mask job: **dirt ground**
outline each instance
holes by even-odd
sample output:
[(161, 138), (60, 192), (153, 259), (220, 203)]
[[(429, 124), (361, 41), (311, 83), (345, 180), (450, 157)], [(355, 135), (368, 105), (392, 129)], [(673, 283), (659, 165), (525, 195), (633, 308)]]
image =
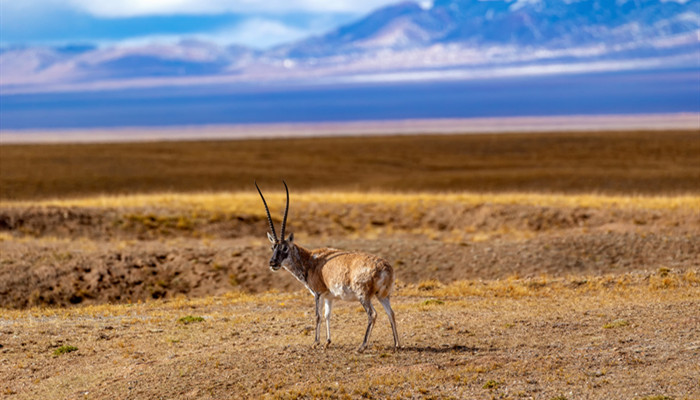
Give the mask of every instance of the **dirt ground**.
[(189, 399), (268, 398), (293, 399), (307, 398), (562, 399), (694, 399), (700, 398), (700, 318), (698, 311), (699, 271), (680, 273), (664, 271), (651, 274), (619, 274), (600, 278), (508, 280), (483, 282), (473, 281), (444, 286), (433, 282), (399, 288), (393, 299), (403, 349), (393, 353), (391, 333), (386, 315), (380, 312), (367, 353), (355, 353), (363, 335), (366, 317), (358, 304), (340, 302), (334, 309), (332, 324), (333, 343), (328, 350), (313, 349), (312, 296), (303, 292), (249, 295), (233, 292), (224, 296), (190, 300), (183, 298), (119, 306), (109, 305), (6, 311), (0, 321), (0, 389), (6, 399), (127, 399), (168, 398)]
[[(443, 203), (418, 213), (412, 204), (383, 205), (354, 204), (340, 205), (296, 205), (295, 213), (305, 217), (290, 220), (289, 229), (295, 233), (298, 243), (311, 248), (327, 246), (364, 251), (380, 255), (392, 263), (401, 283), (415, 283), (431, 279), (447, 282), (468, 279), (501, 279), (514, 276), (524, 277), (615, 274), (669, 268), (677, 272), (700, 267), (700, 214), (693, 210), (658, 210), (615, 208), (551, 207), (513, 204), (459, 204)], [(274, 289), (287, 291), (300, 289), (299, 283), (287, 273), (271, 273), (268, 268), (269, 246), (265, 237), (267, 226), (263, 216), (239, 214), (217, 216), (201, 211), (193, 218), (190, 212), (167, 209), (125, 209), (28, 206), (0, 208), (0, 231), (5, 239), (0, 242), (0, 292), (4, 308), (119, 302), (187, 296), (219, 295), (235, 290), (256, 293)]]

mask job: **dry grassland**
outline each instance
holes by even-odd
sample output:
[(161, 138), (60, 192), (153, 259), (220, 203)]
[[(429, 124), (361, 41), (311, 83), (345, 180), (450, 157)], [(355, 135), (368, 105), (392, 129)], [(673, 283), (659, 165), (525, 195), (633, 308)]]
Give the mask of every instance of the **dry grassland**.
[[(369, 354), (355, 354), (366, 318), (358, 303), (339, 303), (333, 311), (333, 346), (327, 351), (313, 350), (312, 300), (288, 274), (268, 272), (264, 217), (254, 195), (244, 193), (143, 195), (2, 203), (1, 265), (3, 298), (12, 300), (0, 319), (0, 389), (9, 399), (158, 398), (380, 398), (694, 399), (700, 397), (700, 263), (700, 200), (695, 196), (612, 196), (515, 194), (372, 194), (368, 193), (294, 193), (290, 223), (302, 243), (364, 249), (384, 256), (394, 264), (399, 280), (393, 301), (404, 346), (397, 354), (390, 350), (391, 335), (386, 316), (380, 313)], [(282, 193), (269, 193), (270, 204), (283, 205)]]
[[(511, 135), (487, 135), (91, 145), (0, 146), (0, 397), (11, 399), (271, 398), (583, 399), (700, 399), (700, 132), (681, 131)], [(398, 280), (392, 300), (404, 349), (392, 353), (389, 323), (381, 308), (368, 353), (357, 354), (367, 318), (359, 304), (337, 302), (333, 314), (333, 345), (326, 351), (313, 349), (312, 297), (286, 272), (273, 273), (266, 267), (269, 254), (266, 217), (251, 182), (258, 177), (278, 223), (284, 203), (279, 177), (285, 177), (293, 193), (288, 228), (299, 243), (311, 247), (330, 246), (376, 253), (393, 263)]]
[(156, 398), (426, 398), (651, 399), (696, 399), (700, 394), (700, 335), (698, 331), (698, 270), (679, 274), (663, 270), (648, 275), (630, 274), (564, 279), (511, 279), (499, 281), (462, 281), (447, 285), (429, 281), (399, 288), (393, 300), (404, 348), (395, 353), (391, 351), (391, 334), (385, 314), (379, 316), (370, 350), (365, 355), (354, 352), (361, 339), (365, 317), (358, 304), (338, 304), (333, 319), (334, 344), (328, 351), (310, 349), (313, 333), (310, 295), (302, 292), (253, 295), (232, 292), (224, 296), (188, 300), (184, 298), (125, 305), (102, 305), (73, 308), (43, 308), (4, 312), (1, 326), (3, 350), (0, 371), (3, 394), (11, 399)]
[(64, 197), (85, 197), (102, 194), (221, 191), (249, 191), (253, 180), (272, 182), (284, 177), (294, 190), (355, 191), (441, 191), (583, 193), (668, 195), (697, 194), (700, 190), (700, 131), (588, 132), (581, 133), (446, 135), (227, 141), (54, 145), (0, 145), (0, 198), (4, 200)]

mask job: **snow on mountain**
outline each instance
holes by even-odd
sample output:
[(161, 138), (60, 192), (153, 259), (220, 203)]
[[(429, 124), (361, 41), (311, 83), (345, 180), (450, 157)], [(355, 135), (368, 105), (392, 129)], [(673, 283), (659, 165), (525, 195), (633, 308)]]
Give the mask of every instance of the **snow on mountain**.
[(530, 71), (539, 65), (544, 72), (556, 70), (553, 65), (577, 64), (576, 70), (585, 70), (586, 63), (630, 69), (656, 67), (700, 67), (700, 0), (435, 0), (432, 4), (404, 2), (380, 9), (351, 24), (340, 27), (324, 35), (282, 45), (267, 51), (257, 51), (238, 46), (225, 47), (200, 41), (186, 40), (172, 44), (148, 44), (105, 47), (77, 46), (59, 48), (41, 47), (21, 47), (5, 48), (0, 51), (0, 86), (4, 93), (48, 88), (52, 85), (78, 85), (106, 81), (111, 87), (134, 84), (168, 85), (178, 82), (198, 83), (303, 80), (323, 81), (365, 75), (390, 79), (405, 76), (469, 76), (464, 70), (505, 68), (509, 71)]
[[(519, 0), (513, 1), (491, 0), (437, 0), (429, 7), (408, 3), (401, 3), (381, 9), (354, 23), (337, 29), (324, 35), (281, 46), (268, 53), (272, 57), (289, 59), (298, 68), (312, 69), (320, 76), (367, 74), (388, 77), (387, 73), (402, 74), (430, 70), (447, 75), (446, 70), (484, 68), (518, 68), (530, 71), (538, 65), (541, 71), (552, 71), (548, 64), (593, 63), (629, 69), (659, 67), (700, 67), (700, 0), (689, 0), (682, 2), (650, 0)], [(459, 76), (470, 75), (460, 71)]]
[(623, 1), (617, 0), (584, 0), (578, 1), (544, 0), (490, 1), (468, 0), (438, 0), (428, 9), (409, 3), (402, 3), (382, 9), (353, 24), (342, 27), (321, 37), (313, 38), (279, 48), (277, 52), (293, 58), (322, 57), (366, 51), (368, 47), (397, 49), (420, 48), (438, 44), (458, 44), (464, 46), (503, 46), (569, 48), (602, 43), (607, 45), (643, 42), (652, 38), (697, 34), (700, 29), (700, 0), (688, 0), (685, 4), (652, 0)]

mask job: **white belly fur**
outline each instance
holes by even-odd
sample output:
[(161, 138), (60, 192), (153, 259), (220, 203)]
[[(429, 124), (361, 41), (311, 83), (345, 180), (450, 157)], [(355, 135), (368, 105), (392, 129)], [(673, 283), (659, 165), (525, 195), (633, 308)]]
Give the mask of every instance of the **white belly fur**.
[(349, 301), (353, 300), (357, 300), (357, 297), (353, 291), (349, 286), (343, 285), (336, 285), (329, 288), (329, 290), (333, 298)]

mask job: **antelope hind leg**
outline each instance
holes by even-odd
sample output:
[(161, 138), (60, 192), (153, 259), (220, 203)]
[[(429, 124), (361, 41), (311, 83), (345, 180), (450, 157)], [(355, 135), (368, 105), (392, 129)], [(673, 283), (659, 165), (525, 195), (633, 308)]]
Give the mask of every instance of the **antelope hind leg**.
[(393, 334), (394, 342), (394, 351), (401, 347), (395, 319), (395, 315), (391, 307), (390, 303), (390, 299), (388, 296), (384, 298), (378, 298), (379, 302), (380, 302), (388, 315), (392, 330)]
[(376, 312), (373, 307), (369, 298), (364, 300), (360, 300), (367, 313), (368, 317), (368, 324), (365, 335), (362, 345), (358, 348), (358, 352), (362, 353), (367, 347), (373, 326), (376, 319)]

